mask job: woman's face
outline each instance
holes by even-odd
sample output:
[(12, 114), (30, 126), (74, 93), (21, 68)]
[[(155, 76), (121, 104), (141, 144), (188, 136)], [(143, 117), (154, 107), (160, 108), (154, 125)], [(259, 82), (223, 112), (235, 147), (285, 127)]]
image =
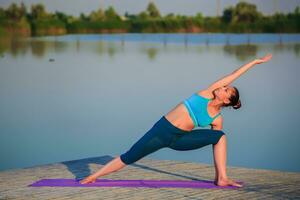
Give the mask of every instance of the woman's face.
[(227, 104), (230, 103), (229, 97), (230, 99), (231, 95), (234, 95), (235, 93), (235, 89), (231, 86), (225, 86), (215, 89), (213, 93), (214, 93), (215, 97), (221, 100), (225, 103)]

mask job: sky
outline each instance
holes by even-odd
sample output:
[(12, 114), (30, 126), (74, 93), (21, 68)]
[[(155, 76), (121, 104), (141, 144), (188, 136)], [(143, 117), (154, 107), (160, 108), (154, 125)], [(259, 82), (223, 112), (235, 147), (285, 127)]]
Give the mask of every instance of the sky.
[[(0, 7), (6, 8), (12, 3), (18, 3), (24, 2), (28, 9), (32, 3), (33, 4), (41, 3), (45, 5), (47, 10), (51, 12), (60, 11), (75, 16), (79, 16), (81, 12), (87, 14), (94, 10), (96, 10), (101, 7), (105, 9), (110, 6), (113, 6), (120, 15), (124, 15), (127, 10), (131, 14), (136, 14), (146, 9), (147, 6), (150, 0), (0, 0)], [(167, 15), (165, 14), (171, 13), (189, 15), (194, 15), (200, 11), (204, 16), (213, 16), (217, 15), (217, 0), (152, 0), (156, 5), (159, 9), (162, 15)], [(300, 0), (247, 0), (247, 2), (252, 3), (257, 5), (257, 9), (265, 14), (265, 15), (272, 14), (277, 10), (284, 13), (289, 12), (293, 12), (296, 6), (300, 6)], [(239, 0), (219, 0), (221, 13), (223, 9), (229, 6), (233, 6), (239, 2)]]

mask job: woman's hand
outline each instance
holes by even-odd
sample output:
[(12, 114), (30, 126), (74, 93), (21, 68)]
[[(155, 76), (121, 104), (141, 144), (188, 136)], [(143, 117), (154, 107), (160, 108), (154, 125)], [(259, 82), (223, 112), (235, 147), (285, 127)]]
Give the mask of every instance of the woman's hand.
[(221, 87), (226, 86), (230, 84), (239, 77), (251, 68), (255, 66), (257, 64), (263, 63), (268, 61), (272, 58), (272, 54), (267, 54), (267, 55), (261, 58), (253, 60), (250, 62), (233, 71), (233, 72), (218, 80), (211, 84), (206, 90), (210, 93), (211, 93), (216, 89)]
[(267, 55), (261, 58), (257, 59), (255, 59), (255, 63), (257, 64), (261, 64), (262, 63), (267, 62), (272, 58), (272, 54), (267, 54)]
[(98, 178), (92, 175), (89, 176), (84, 179), (80, 181), (80, 184), (94, 183), (96, 180)]

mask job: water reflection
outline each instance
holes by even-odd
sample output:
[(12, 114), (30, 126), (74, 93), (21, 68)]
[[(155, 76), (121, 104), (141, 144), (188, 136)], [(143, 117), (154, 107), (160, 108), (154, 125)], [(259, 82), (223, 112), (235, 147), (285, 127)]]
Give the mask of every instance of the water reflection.
[(3, 54), (2, 55), (6, 53), (11, 56), (15, 58), (19, 56), (23, 56), (29, 53), (29, 52), (33, 55), (38, 58), (43, 58), (47, 53), (47, 52), (52, 50), (56, 53), (61, 53), (66, 51), (66, 47), (68, 46), (68, 42), (56, 41), (48, 41), (36, 40), (33, 38), (24, 38), (8, 37), (4, 37), (0, 39), (0, 54)]
[(54, 45), (53, 43), (54, 48), (54, 52), (57, 53), (61, 53), (65, 51), (66, 51), (67, 45), (67, 43), (65, 42), (58, 41), (54, 41)]
[[(100, 41), (96, 43), (97, 45), (96, 51), (99, 55), (103, 55), (105, 52), (105, 45), (103, 41)], [(80, 44), (78, 39), (78, 50), (80, 48)]]
[(147, 50), (148, 56), (150, 60), (154, 60), (158, 52), (158, 49), (154, 48), (148, 48)]
[(21, 56), (25, 55), (29, 45), (28, 42), (25, 41), (18, 38), (12, 37), (10, 38), (2, 38), (0, 44), (1, 45), (0, 49), (3, 49), (3, 53), (7, 52), (14, 57)]
[(294, 53), (298, 56), (300, 56), (300, 43), (299, 44), (295, 44), (293, 45), (294, 47), (293, 46)]
[(114, 43), (110, 43), (110, 45), (108, 45), (107, 50), (108, 54), (111, 58), (114, 57), (114, 56), (116, 52), (116, 44)]
[[(46, 39), (40, 38), (21, 38), (9, 37), (0, 39), (0, 55), (4, 56), (6, 53), (14, 57), (23, 56), (29, 52), (37, 58), (43, 58), (48, 52), (61, 53), (68, 51), (70, 49), (74, 49), (79, 53), (83, 47), (83, 51), (93, 51), (100, 55), (108, 54), (113, 59), (117, 54), (124, 53), (127, 51), (125, 36), (120, 37), (119, 40), (109, 39), (113, 41), (105, 41), (108, 37), (100, 36), (94, 41), (85, 41), (82, 37), (78, 36), (75, 38), (70, 35), (68, 40), (63, 40), (58, 36)], [(205, 42), (200, 44), (195, 43), (195, 39), (189, 41), (188, 36), (183, 36), (183, 46), (179, 44), (178, 48), (174, 48), (175, 43), (169, 42), (173, 37), (168, 38), (168, 35), (161, 35), (161, 43), (156, 43), (142, 42), (142, 48), (136, 49), (142, 53), (146, 54), (151, 61), (155, 60), (158, 54), (168, 52), (176, 52), (181, 51), (185, 52), (196, 51), (200, 53), (209, 49), (215, 45), (212, 37), (203, 37)], [(247, 36), (246, 44), (235, 44), (229, 41), (233, 36), (223, 34), (222, 38), (224, 39), (223, 52), (226, 54), (235, 56), (239, 61), (245, 61), (256, 56), (259, 48), (259, 44), (250, 44), (250, 36)], [(299, 56), (300, 48), (300, 43), (283, 43), (281, 40), (280, 43), (274, 43), (271, 48), (275, 52), (292, 51), (295, 55)], [(147, 41), (148, 34), (140, 38)]]
[(237, 59), (241, 61), (245, 61), (250, 59), (256, 57), (258, 48), (258, 45), (253, 45), (247, 44), (245, 45), (224, 45), (223, 49), (225, 53), (236, 56)]
[(288, 44), (290, 45), (282, 44), (274, 44), (273, 51), (278, 53), (282, 53), (286, 51), (291, 52), (289, 53), (294, 53), (294, 55), (299, 56), (300, 47), (300, 43), (297, 43), (293, 44)]
[[(31, 51), (32, 55), (33, 55), (37, 57), (41, 57), (40, 58), (44, 57), (45, 54), (47, 49), (49, 48), (49, 45), (46, 45), (50, 43), (49, 42), (37, 41), (33, 40), (31, 41), (30, 42)], [(52, 43), (53, 45), (53, 42)]]

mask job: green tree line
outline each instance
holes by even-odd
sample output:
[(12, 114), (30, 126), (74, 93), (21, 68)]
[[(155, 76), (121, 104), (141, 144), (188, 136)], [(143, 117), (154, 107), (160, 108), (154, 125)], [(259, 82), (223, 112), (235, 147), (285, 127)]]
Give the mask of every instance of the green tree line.
[(13, 3), (6, 9), (0, 7), (0, 34), (14, 33), (18, 33), (26, 35), (57, 35), (71, 33), (120, 33), (124, 32), (147, 33), (152, 33), (161, 32), (165, 33), (172, 32), (219, 32), (250, 33), (299, 33), (300, 29), (300, 10), (297, 6), (293, 12), (285, 14), (277, 12), (272, 15), (264, 15), (258, 11), (256, 5), (245, 2), (240, 2), (233, 6), (225, 8), (221, 16), (203, 16), (200, 12), (192, 16), (181, 15), (172, 13), (162, 16), (156, 5), (151, 1), (147, 6), (145, 10), (137, 14), (129, 14), (127, 11), (124, 16), (119, 15), (111, 5), (105, 10), (101, 8), (88, 14), (81, 13), (79, 17), (76, 17), (57, 11), (53, 13), (48, 12), (43, 4), (32, 4), (29, 11), (23, 3), (19, 4)]

